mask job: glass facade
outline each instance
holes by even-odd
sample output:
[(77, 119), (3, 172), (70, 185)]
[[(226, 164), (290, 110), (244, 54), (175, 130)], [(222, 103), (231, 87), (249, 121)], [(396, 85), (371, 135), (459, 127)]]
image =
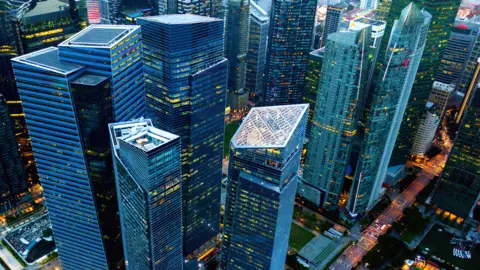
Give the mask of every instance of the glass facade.
[[(337, 208), (352, 150), (353, 142), (357, 132), (357, 122), (361, 113), (358, 107), (365, 92), (369, 73), (368, 57), (370, 48), (371, 26), (366, 26), (360, 31), (354, 30), (343, 32), (331, 33), (328, 38), (324, 53), (324, 64), (321, 69), (316, 105), (313, 118), (302, 182), (306, 182), (310, 185), (300, 186), (299, 193), (307, 199), (328, 210)], [(308, 196), (309, 192), (301, 192), (307, 188), (312, 186), (321, 194), (313, 197)]]
[(14, 132), (13, 125), (10, 119), (7, 106), (7, 103), (4, 97), (0, 93), (0, 206), (3, 211), (10, 208), (10, 206), (16, 202), (15, 197), (20, 193), (26, 192), (28, 188), (26, 176), (18, 149)]
[(264, 80), (267, 49), (267, 42), (269, 23), (269, 18), (267, 13), (256, 4), (253, 0), (250, 4), (250, 23), (249, 40), (247, 56), (247, 66), (245, 87), (251, 101), (262, 103), (264, 91), (265, 87)]
[(272, 0), (267, 58), (266, 75), (266, 87), (264, 104), (269, 105), (274, 105), (300, 103), (302, 101), (302, 97), (305, 81), (305, 76), (312, 38), (317, 1), (313, 0), (294, 0), (290, 1), (282, 0)]
[(402, 12), (395, 22), (390, 33), (388, 45), (385, 52), (380, 51), (376, 69), (373, 78), (372, 87), (367, 99), (368, 114), (359, 157), (347, 207), (352, 217), (363, 213), (371, 207), (376, 200), (383, 182), (403, 116), (425, 45), (425, 41), (431, 18), (429, 13), (419, 9), (415, 4), (411, 3), (402, 10)]
[(183, 262), (182, 247), (182, 192), (180, 147), (180, 138), (170, 133), (154, 128), (150, 120), (137, 120), (128, 122), (122, 122), (109, 125), (112, 148), (119, 205), (125, 254), (126, 268), (135, 270), (146, 269), (156, 269), (160, 270), (175, 269), (182, 269)]
[(142, 58), (142, 38), (139, 26), (92, 25), (60, 44), (58, 48), (61, 60), (80, 65), (85, 66), (88, 72), (92, 74), (111, 78), (112, 101), (114, 121), (124, 121), (142, 117), (145, 113), (145, 99)]
[[(471, 51), (468, 58), (464, 64), (464, 68), (459, 80), (456, 90), (463, 93), (467, 94), (469, 90), (470, 85), (475, 76), (475, 72), (477, 68), (478, 62), (479, 57), (480, 59), (480, 33), (476, 33), (472, 46)], [(480, 27), (476, 23), (473, 27)]]
[(223, 236), (221, 269), (284, 269), (288, 246), (288, 242), (299, 170), (301, 153), (304, 141), (306, 123), (308, 112), (308, 103), (307, 104), (291, 105), (252, 108), (243, 121), (230, 143), (230, 154)]
[[(397, 139), (394, 153), (391, 159), (390, 166), (405, 164), (407, 160), (408, 154), (412, 146), (416, 131), (424, 113), (424, 109), (434, 81), (434, 76), (439, 66), (450, 35), (461, 0), (415, 0), (413, 2), (431, 14), (432, 18), (432, 22), (428, 32), (425, 48), (420, 65), (416, 74), (415, 81), (409, 99), (408, 104)], [(391, 33), (394, 19), (398, 18), (400, 11), (412, 1), (408, 0), (392, 0), (387, 19), (386, 17), (387, 27), (385, 33), (387, 37)], [(385, 38), (381, 47), (384, 53), (388, 42)]]
[(308, 118), (307, 122), (306, 137), (310, 139), (310, 133), (314, 111), (316, 107), (316, 103), (318, 92), (319, 83), (320, 83), (322, 65), (324, 57), (325, 48), (321, 48), (310, 53), (309, 56), (306, 77), (305, 79), (306, 81), (305, 87), (302, 99), (303, 99), (303, 102), (310, 104)]
[(228, 60), (228, 77), (227, 100), (227, 106), (234, 111), (247, 108), (248, 94), (245, 89), (245, 83), (247, 67), (247, 57), (250, 22), (250, 0), (228, 0), (225, 21), (225, 56)]
[(320, 42), (317, 48), (321, 48), (326, 46), (328, 36), (332, 33), (339, 31), (340, 23), (341, 23), (343, 14), (346, 9), (346, 7), (342, 5), (333, 5), (331, 6), (327, 6), (327, 11), (323, 28), (322, 29), (322, 33), (320, 38)]
[(480, 92), (477, 88), (470, 101), (467, 109), (465, 113), (452, 149), (438, 183), (432, 199), (432, 204), (438, 208), (442, 209), (462, 218), (472, 217), (472, 211), (476, 204), (480, 190), (480, 183), (479, 179), (480, 171)]
[(28, 128), (47, 205), (55, 239), (63, 269), (108, 269), (108, 265), (99, 217), (95, 200), (95, 192), (90, 178), (88, 164), (85, 154), (85, 149), (82, 143), (78, 117), (75, 112), (70, 83), (81, 76), (84, 71), (84, 67), (59, 60), (58, 49), (52, 47), (33, 53), (13, 59), (13, 65), (19, 91), (26, 117)]
[(221, 168), (223, 152), (225, 105), (225, 99), (227, 83), (227, 60), (223, 58), (223, 20), (194, 15), (169, 15), (140, 18), (137, 22), (143, 28), (145, 83), (147, 99), (147, 116), (151, 118), (154, 126), (180, 136), (182, 143), (183, 212), (184, 216), (183, 225), (184, 255), (189, 255), (200, 247), (216, 237), (219, 231), (220, 209)]

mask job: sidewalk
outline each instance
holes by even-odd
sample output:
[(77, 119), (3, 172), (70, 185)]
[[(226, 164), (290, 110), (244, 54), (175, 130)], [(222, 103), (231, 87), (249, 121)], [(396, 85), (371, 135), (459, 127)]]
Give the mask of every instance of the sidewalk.
[(0, 256), (5, 263), (13, 270), (22, 270), (23, 268), (13, 255), (4, 247), (2, 246), (0, 246)]

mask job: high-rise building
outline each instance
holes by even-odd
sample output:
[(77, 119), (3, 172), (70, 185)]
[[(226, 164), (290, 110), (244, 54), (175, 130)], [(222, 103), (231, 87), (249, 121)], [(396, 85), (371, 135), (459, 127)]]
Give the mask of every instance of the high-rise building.
[(163, 0), (159, 1), (149, 0), (98, 0), (99, 4), (100, 20), (101, 24), (135, 24), (137, 18), (142, 16), (175, 13), (177, 12), (177, 2), (170, 0)]
[(192, 14), (217, 18), (221, 18), (222, 0), (177, 0), (177, 14)]
[(272, 7), (268, 43), (266, 75), (266, 87), (264, 103), (268, 105), (289, 104), (300, 103), (305, 82), (305, 75), (310, 51), (313, 27), (315, 18), (316, 4), (315, 0), (302, 1), (298, 0), (291, 1), (279, 0), (272, 0)]
[[(471, 98), (473, 94), (476, 90), (479, 79), (480, 71), (480, 58), (478, 58), (476, 63), (475, 66), (467, 68), (469, 69), (468, 71), (472, 73), (472, 74), (467, 76), (470, 78), (470, 82), (468, 82), (468, 87), (466, 90), (465, 95), (459, 110), (456, 115), (455, 118), (457, 124), (461, 124), (460, 123), (467, 108)], [(462, 80), (465, 79), (462, 75)], [(466, 73), (467, 69), (466, 69), (464, 73)]]
[[(401, 165), (405, 164), (407, 160), (420, 119), (421, 120), (428, 97), (432, 88), (435, 73), (440, 63), (449, 38), (461, 0), (445, 0), (440, 3), (436, 0), (415, 0), (414, 2), (426, 11), (430, 13), (432, 17), (432, 23), (429, 30), (423, 56), (415, 78), (415, 82), (409, 98), (408, 104), (396, 142), (394, 153), (391, 159), (390, 166)], [(397, 18), (401, 11), (411, 0), (392, 0), (388, 17), (386, 19), (387, 27), (384, 35), (389, 36), (392, 30), (393, 20)], [(381, 53), (385, 53), (384, 49), (388, 43), (388, 39), (384, 39)]]
[(321, 71), (324, 58), (325, 47), (314, 51), (309, 54), (306, 77), (305, 80), (306, 80), (304, 92), (302, 98), (304, 102), (310, 104), (307, 123), (306, 133), (306, 137), (309, 138), (312, 123), (313, 115), (316, 105), (317, 98), (319, 85), (321, 77)]
[(189, 255), (214, 239), (219, 232), (220, 212), (220, 193), (222, 173), (221, 168), (223, 153), (225, 102), (227, 75), (227, 61), (223, 56), (223, 20), (189, 14), (179, 15), (154, 16), (137, 19), (142, 28), (144, 47), (144, 56), (145, 86), (147, 98), (147, 116), (152, 119), (153, 126), (180, 136), (182, 148), (183, 206), (183, 247), (185, 256)]
[(26, 192), (28, 188), (26, 176), (18, 149), (12, 123), (9, 116), (7, 105), (7, 103), (3, 96), (0, 93), (0, 207), (4, 210), (9, 209), (12, 204), (15, 205), (15, 197), (20, 193)]
[(327, 11), (326, 15), (323, 29), (320, 40), (320, 43), (318, 47), (319, 48), (326, 46), (327, 39), (329, 35), (330, 34), (339, 31), (340, 25), (344, 11), (347, 9), (344, 5), (333, 5), (331, 6), (327, 6)]
[(142, 117), (145, 113), (145, 99), (142, 58), (142, 38), (139, 26), (123, 25), (92, 25), (61, 43), (58, 47), (59, 55), (61, 60), (80, 65), (85, 66), (90, 73), (111, 78), (110, 85), (113, 97), (112, 102), (113, 107), (114, 121), (124, 121)]
[(477, 88), (473, 94), (460, 126), (457, 137), (454, 142), (452, 150), (445, 165), (444, 169), (437, 185), (431, 202), (438, 208), (449, 212), (459, 217), (465, 218), (471, 216), (471, 213), (477, 202), (480, 191), (480, 181), (479, 177), (480, 165), (479, 161), (480, 151), (480, 92)]
[(228, 77), (227, 100), (227, 105), (233, 112), (245, 109), (247, 105), (249, 93), (245, 90), (245, 85), (247, 66), (247, 58), (250, 22), (250, 0), (228, 0), (226, 16), (225, 17), (225, 56), (228, 60)]
[(360, 3), (360, 8), (363, 9), (376, 9), (378, 4), (378, 0), (361, 0)]
[(246, 90), (249, 94), (250, 100), (260, 103), (262, 102), (263, 98), (265, 83), (264, 77), (267, 51), (267, 41), (269, 25), (269, 15), (258, 5), (253, 0), (250, 4), (250, 23), (249, 40), (247, 56), (247, 66), (245, 86)]
[(53, 47), (14, 58), (13, 63), (16, 79), (25, 114), (40, 177), (50, 216), (56, 243), (63, 269), (106, 269), (119, 267), (123, 262), (118, 220), (113, 171), (110, 155), (107, 124), (113, 120), (114, 109), (112, 102), (116, 97), (112, 97), (110, 78), (91, 74), (89, 68), (61, 60), (57, 49)]
[(298, 181), (298, 173), (308, 111), (308, 104), (290, 105), (252, 108), (233, 137), (230, 143), (230, 154), (225, 213), (224, 218), (224, 231), (222, 253), (221, 269), (284, 269), (288, 246), (288, 241), (296, 189)]
[(89, 24), (98, 24), (101, 22), (100, 18), (100, 14), (99, 5), (100, 1), (98, 0), (86, 0), (87, 13), (88, 21)]
[(410, 154), (414, 156), (423, 156), (427, 152), (431, 145), (435, 135), (438, 126), (440, 122), (439, 114), (434, 103), (431, 102), (427, 102), (424, 115), (422, 120), (420, 123), (415, 136), (413, 146), (411, 150)]
[(368, 79), (368, 53), (370, 49), (371, 27), (366, 25), (361, 31), (353, 30), (345, 32), (338, 32), (330, 34), (325, 47), (324, 58), (325, 65), (322, 66), (315, 109), (313, 117), (311, 131), (302, 182), (306, 182), (299, 189), (299, 193), (305, 198), (326, 209), (333, 209), (337, 208), (339, 197), (341, 193), (352, 148), (354, 138), (357, 132), (357, 122), (361, 113), (358, 107), (361, 103)]
[(139, 120), (109, 124), (111, 144), (113, 156), (121, 222), (126, 264), (126, 269), (152, 269), (165, 270), (182, 269), (183, 264), (182, 243), (182, 195), (180, 145), (180, 137), (165, 131), (153, 127), (151, 120)]
[(368, 115), (359, 157), (347, 207), (348, 211), (353, 216), (363, 213), (371, 207), (378, 197), (381, 186), (384, 180), (397, 135), (412, 87), (417, 69), (420, 62), (425, 45), (425, 41), (431, 18), (429, 13), (411, 3), (402, 10), (393, 25), (386, 51), (379, 53), (379, 58), (367, 102)]
[(390, 9), (392, 2), (392, 0), (377, 0), (377, 6), (375, 14), (375, 19), (381, 21), (386, 21), (389, 15)]
[[(448, 85), (453, 83), (458, 86), (458, 90), (464, 93), (467, 87), (464, 80), (468, 80), (468, 74), (466, 73), (461, 83), (461, 78), (467, 63), (472, 56), (472, 53), (477, 40), (480, 38), (480, 25), (478, 24), (456, 20), (451, 32), (438, 68), (435, 74), (435, 81), (443, 83)], [(475, 65), (476, 64), (476, 60), (480, 55), (473, 55)], [(478, 54), (478, 48), (476, 52)]]
[[(480, 57), (480, 33), (475, 33), (477, 30), (475, 28), (480, 26), (474, 23), (471, 27), (475, 27), (473, 31), (474, 33), (472, 38), (474, 39), (473, 43), (470, 48), (466, 50), (470, 52), (466, 61), (464, 64), (462, 72), (459, 81), (455, 84), (457, 84), (456, 90), (462, 93), (467, 94), (470, 89), (470, 84), (471, 86), (472, 81), (475, 81), (477, 67), (478, 65), (478, 60)], [(477, 84), (475, 83), (472, 85), (474, 86)]]
[(448, 85), (437, 81), (433, 83), (433, 85), (432, 90), (429, 97), (429, 101), (433, 103), (435, 105), (437, 113), (438, 114), (440, 119), (442, 119), (444, 115), (448, 102), (456, 86), (452, 84)]

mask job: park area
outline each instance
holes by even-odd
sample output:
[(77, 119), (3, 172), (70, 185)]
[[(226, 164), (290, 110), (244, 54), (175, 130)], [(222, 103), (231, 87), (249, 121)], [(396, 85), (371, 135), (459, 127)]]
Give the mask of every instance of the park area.
[(420, 250), (424, 250), (428, 247), (428, 253), (437, 257), (449, 264), (460, 268), (464, 270), (470, 270), (479, 269), (480, 261), (480, 248), (476, 247), (471, 250), (472, 259), (463, 259), (453, 256), (453, 245), (449, 243), (453, 236), (452, 234), (446, 231), (439, 226), (435, 225), (426, 236), (423, 240), (418, 247)]
[(289, 246), (299, 251), (312, 239), (316, 236), (315, 235), (309, 231), (294, 223), (292, 223), (291, 226), (289, 241)]

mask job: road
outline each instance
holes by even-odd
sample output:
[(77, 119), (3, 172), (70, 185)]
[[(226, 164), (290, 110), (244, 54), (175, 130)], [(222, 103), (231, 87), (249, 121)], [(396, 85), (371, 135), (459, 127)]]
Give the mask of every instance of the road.
[[(358, 235), (353, 236), (357, 242), (345, 250), (329, 268), (331, 270), (349, 270), (358, 264), (370, 249), (371, 249), (376, 245), (378, 237), (386, 232), (387, 229), (392, 223), (400, 218), (404, 209), (412, 205), (417, 195), (429, 182), (433, 177), (441, 172), (441, 166), (445, 163), (447, 156), (444, 152), (426, 164), (416, 180), (393, 201), (389, 207), (379, 216), (375, 222)], [(408, 166), (417, 165), (413, 162), (410, 162), (406, 164)]]

